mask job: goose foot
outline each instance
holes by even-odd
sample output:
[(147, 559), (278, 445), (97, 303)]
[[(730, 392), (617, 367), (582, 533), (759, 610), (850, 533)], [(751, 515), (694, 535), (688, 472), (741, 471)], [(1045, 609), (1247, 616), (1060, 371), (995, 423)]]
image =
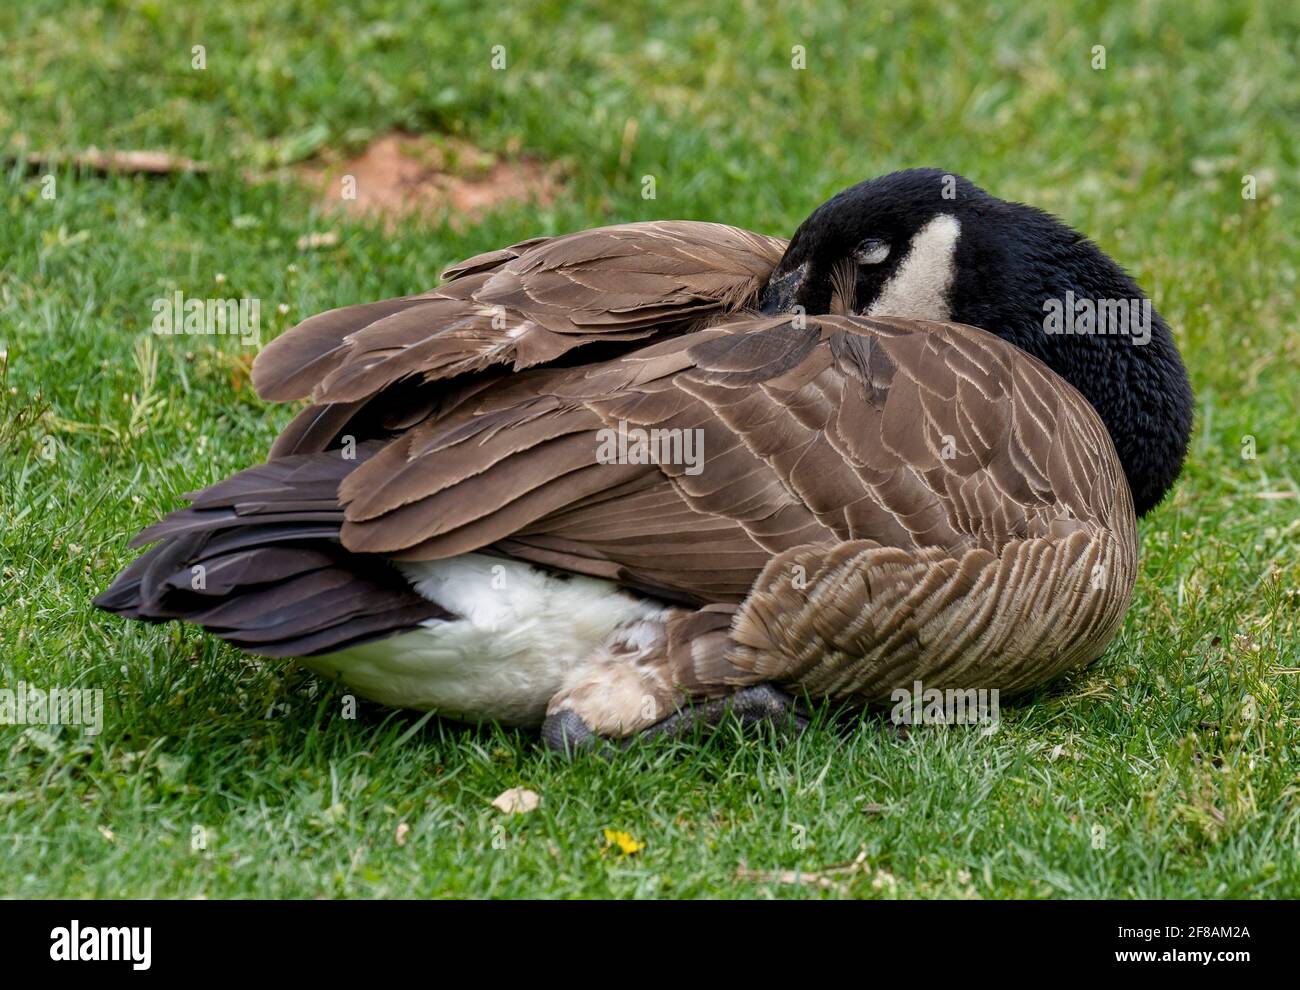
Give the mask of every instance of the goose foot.
[(685, 707), (639, 733), (640, 738), (679, 738), (690, 734), (699, 726), (714, 727), (721, 723), (730, 711), (745, 725), (766, 721), (787, 725), (799, 735), (809, 725), (810, 715), (788, 694), (770, 684), (760, 684), (742, 689), (729, 696), (697, 703)]
[(592, 751), (607, 745), (575, 711), (565, 709), (546, 717), (541, 728), (541, 739), (546, 748), (572, 758), (582, 752)]
[(682, 738), (703, 727), (716, 727), (731, 713), (744, 724), (771, 721), (800, 734), (808, 727), (811, 716), (791, 696), (770, 684), (760, 684), (741, 689), (725, 697), (689, 704), (662, 720), (625, 738), (613, 739), (598, 735), (574, 710), (562, 710), (546, 717), (541, 730), (542, 741), (547, 748), (571, 757), (586, 751), (613, 753), (612, 747), (624, 748), (637, 739)]

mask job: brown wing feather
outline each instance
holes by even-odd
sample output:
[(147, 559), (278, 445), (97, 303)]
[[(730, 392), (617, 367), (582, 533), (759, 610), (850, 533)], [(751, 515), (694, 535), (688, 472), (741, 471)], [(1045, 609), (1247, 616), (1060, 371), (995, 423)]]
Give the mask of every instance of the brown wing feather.
[[(262, 397), (282, 401), (310, 397), (318, 404), (360, 402), (414, 375), (425, 381), (445, 380), (500, 365), (517, 370), (554, 361), (574, 348), (595, 343), (621, 343), (700, 328), (753, 302), (785, 248), (785, 241), (718, 224), (683, 221), (658, 221), (593, 229), (555, 238), (540, 238), (475, 257), (448, 270), (448, 284), (420, 295), (331, 311), (307, 320), (275, 340), (259, 354), (253, 369), (253, 384)], [(307, 453), (302, 443), (315, 435), (302, 432), (282, 448)]]
[[(393, 553), (423, 543), (430, 556), (444, 556), (430, 540), (454, 532), (461, 517), (479, 519), (573, 472), (605, 467), (612, 487), (626, 483), (625, 474), (598, 462), (599, 431), (619, 426), (701, 431), (706, 463), (698, 475), (679, 465), (644, 465), (630, 475), (648, 477), (671, 514), (688, 509), (710, 521), (729, 520), (770, 553), (813, 541), (870, 539), (897, 547), (995, 548), (1013, 537), (1043, 534), (1061, 517), (1107, 524), (1120, 478), (1090, 406), (1029, 357), (981, 331), (954, 325), (826, 318), (806, 330), (779, 319), (754, 318), (677, 338), (595, 366), (531, 373), (486, 390), (445, 418), (432, 418), (349, 477), (341, 492), (348, 508), (345, 542)], [(571, 539), (588, 511), (639, 528), (641, 520), (607, 499), (530, 514), (528, 535), (544, 535), (539, 519), (562, 520)], [(649, 531), (637, 528), (624, 537), (640, 553)], [(467, 508), (456, 505), (481, 489), (493, 497)], [(1031, 416), (1016, 412), (1023, 403), (1035, 407)]]

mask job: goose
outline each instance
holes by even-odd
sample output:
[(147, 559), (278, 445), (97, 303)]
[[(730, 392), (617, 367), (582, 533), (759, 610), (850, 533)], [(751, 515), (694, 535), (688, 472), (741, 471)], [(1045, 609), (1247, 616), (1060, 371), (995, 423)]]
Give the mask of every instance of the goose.
[[(913, 168), (857, 183), (818, 207), (787, 241), (708, 221), (643, 221), (527, 240), (453, 265), (435, 290), (316, 314), (269, 343), (253, 363), (252, 383), (263, 400), (306, 403), (260, 463), (188, 496), (189, 504), (139, 533), (132, 546), (149, 546), (95, 601), (100, 608), (135, 620), (192, 622), (251, 654), (295, 659), (363, 698), (462, 720), (539, 728), (545, 745), (563, 752), (715, 724), (730, 710), (744, 720), (804, 718), (803, 698), (878, 703), (900, 685), (1019, 692), (1096, 660), (1117, 632), (1135, 584), (1137, 519), (1163, 499), (1182, 468), (1192, 423), (1192, 390), (1170, 330), (1129, 275), (1087, 238), (1040, 209), (998, 199), (955, 173)], [(1098, 312), (1066, 333), (1056, 317), (1082, 314), (1081, 300)]]

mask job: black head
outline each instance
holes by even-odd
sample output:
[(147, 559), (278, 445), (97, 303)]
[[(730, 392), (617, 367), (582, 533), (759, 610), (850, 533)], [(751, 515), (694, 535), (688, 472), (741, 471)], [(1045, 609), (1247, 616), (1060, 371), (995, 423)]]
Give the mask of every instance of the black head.
[(854, 185), (817, 208), (797, 230), (759, 301), (764, 312), (848, 313), (961, 322), (992, 332), (1043, 361), (1087, 397), (1107, 426), (1127, 476), (1139, 515), (1160, 502), (1180, 472), (1191, 430), (1193, 399), (1186, 372), (1168, 327), (1127, 273), (1090, 241), (1049, 214), (1029, 206), (998, 200), (959, 175), (935, 169), (916, 169), (895, 173)]

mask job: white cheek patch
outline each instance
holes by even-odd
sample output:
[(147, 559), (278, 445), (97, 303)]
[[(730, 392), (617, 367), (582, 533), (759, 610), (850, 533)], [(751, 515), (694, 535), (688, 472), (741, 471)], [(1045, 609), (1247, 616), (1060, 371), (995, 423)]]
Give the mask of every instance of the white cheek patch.
[(960, 222), (952, 215), (942, 214), (935, 217), (912, 238), (908, 254), (864, 315), (873, 316), (891, 316), (921, 320), (946, 320), (950, 318), (949, 293), (954, 277), (955, 261), (955, 248), (961, 232)]

